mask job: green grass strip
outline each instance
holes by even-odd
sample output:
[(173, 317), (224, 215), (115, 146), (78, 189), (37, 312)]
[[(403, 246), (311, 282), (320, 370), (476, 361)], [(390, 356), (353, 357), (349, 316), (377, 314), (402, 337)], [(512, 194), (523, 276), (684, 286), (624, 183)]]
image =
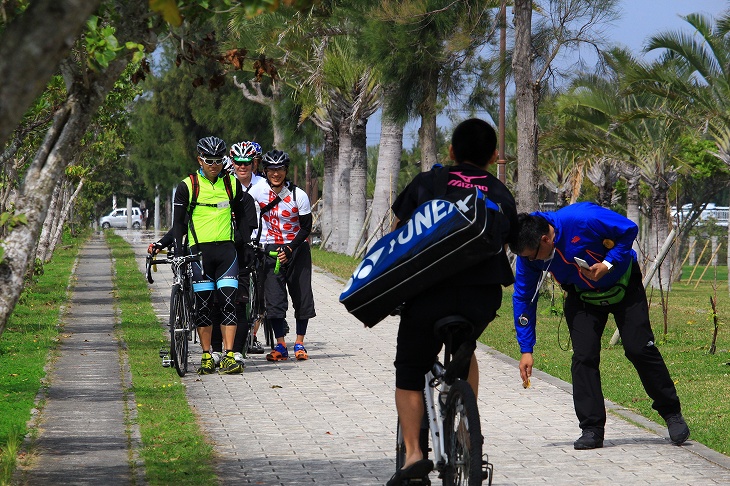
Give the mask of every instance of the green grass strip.
[(132, 377), (132, 390), (137, 406), (137, 422), (140, 428), (143, 446), (139, 456), (143, 459), (147, 482), (152, 485), (179, 485), (216, 483), (217, 479), (213, 468), (214, 454), (213, 447), (208, 443), (186, 398), (184, 384), (172, 368), (162, 368), (158, 352), (160, 348), (168, 346), (164, 328), (160, 325), (151, 303), (149, 290), (142, 274), (137, 267), (133, 250), (124, 239), (111, 232), (104, 232), (115, 260), (115, 285), (120, 311), (120, 328), (127, 347)]
[[(727, 432), (730, 428), (730, 402), (728, 398), (728, 380), (730, 374), (730, 303), (727, 287), (727, 266), (708, 270), (698, 287), (694, 288), (704, 268), (698, 268), (691, 283), (686, 284), (693, 267), (683, 267), (683, 281), (674, 283), (668, 296), (667, 333), (664, 333), (664, 320), (659, 292), (650, 293), (650, 316), (657, 344), (676, 386), (682, 404), (683, 414), (691, 429), (691, 439), (726, 455), (730, 455), (730, 443), (727, 439)], [(534, 355), (536, 368), (569, 383), (572, 352), (566, 323), (562, 313), (562, 291), (559, 286), (548, 285), (542, 291), (538, 307), (537, 342)], [(616, 328), (614, 320), (610, 317), (603, 336), (600, 368), (605, 398), (664, 426), (664, 420), (651, 408), (652, 402), (647, 395), (634, 368), (625, 356), (621, 345), (610, 347), (608, 343)], [(488, 327), (479, 341), (515, 359), (520, 360), (519, 349), (515, 339), (512, 311), (512, 287), (504, 289), (502, 305), (497, 317)], [(314, 247), (312, 254), (314, 264), (346, 281), (360, 261), (345, 255), (327, 252)], [(709, 354), (714, 326), (709, 297), (716, 294), (719, 328), (716, 354)], [(515, 369), (515, 386), (521, 386), (519, 375)]]

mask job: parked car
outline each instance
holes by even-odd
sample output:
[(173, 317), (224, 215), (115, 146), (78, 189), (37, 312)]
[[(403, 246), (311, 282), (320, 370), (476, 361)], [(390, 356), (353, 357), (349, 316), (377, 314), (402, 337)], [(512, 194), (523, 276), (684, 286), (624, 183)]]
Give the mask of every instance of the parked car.
[[(107, 229), (111, 227), (122, 228), (127, 228), (127, 208), (118, 208), (100, 219), (100, 224), (103, 229)], [(132, 229), (140, 229), (142, 225), (141, 211), (139, 207), (134, 207), (131, 209), (132, 213)]]

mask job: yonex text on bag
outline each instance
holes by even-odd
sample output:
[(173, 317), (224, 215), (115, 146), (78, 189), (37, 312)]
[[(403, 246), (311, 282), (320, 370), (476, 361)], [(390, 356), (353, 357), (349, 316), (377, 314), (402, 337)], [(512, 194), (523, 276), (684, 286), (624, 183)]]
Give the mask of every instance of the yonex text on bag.
[(371, 327), (378, 323), (400, 304), (444, 279), (450, 277), (474, 264), (502, 251), (509, 225), (499, 206), (490, 200), (477, 188), (456, 191), (424, 203), (417, 208), (410, 219), (398, 229), (384, 236), (376, 242), (355, 270), (339, 299), (352, 314), (365, 324)]

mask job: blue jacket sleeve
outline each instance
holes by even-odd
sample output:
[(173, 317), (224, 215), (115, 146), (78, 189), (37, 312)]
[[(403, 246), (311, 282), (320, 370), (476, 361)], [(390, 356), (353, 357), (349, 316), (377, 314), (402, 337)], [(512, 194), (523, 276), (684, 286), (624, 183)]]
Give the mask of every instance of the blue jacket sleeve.
[(538, 289), (543, 271), (541, 264), (545, 263), (541, 261), (531, 262), (526, 258), (518, 255), (516, 265), (516, 276), (514, 285), (513, 302), (514, 322), (517, 340), (522, 353), (533, 352), (536, 341), (536, 312), (538, 297)]

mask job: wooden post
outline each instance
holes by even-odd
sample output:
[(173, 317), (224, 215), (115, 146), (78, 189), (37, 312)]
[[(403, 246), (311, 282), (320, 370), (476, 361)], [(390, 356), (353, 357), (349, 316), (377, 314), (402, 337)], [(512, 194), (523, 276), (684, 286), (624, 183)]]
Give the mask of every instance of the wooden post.
[(695, 272), (697, 268), (706, 249), (710, 242), (710, 240), (707, 240), (705, 245), (702, 250), (699, 257), (696, 262), (694, 267), (687, 282), (688, 284), (690, 283)]
[(709, 267), (712, 266), (713, 260), (715, 256), (721, 247), (721, 243), (720, 243), (715, 250), (711, 256), (701, 275), (697, 281), (696, 285), (693, 287), (696, 289), (703, 277)]

